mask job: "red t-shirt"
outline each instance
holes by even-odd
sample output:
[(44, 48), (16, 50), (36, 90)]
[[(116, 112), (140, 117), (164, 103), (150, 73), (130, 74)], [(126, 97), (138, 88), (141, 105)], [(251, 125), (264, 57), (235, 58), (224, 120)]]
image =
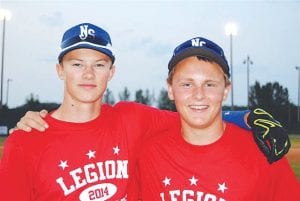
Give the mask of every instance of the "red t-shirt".
[(146, 139), (149, 134), (159, 133), (174, 124), (174, 121), (178, 121), (178, 117), (175, 113), (163, 111), (147, 107), (140, 104), (122, 102), (113, 107), (108, 105), (103, 105), (101, 109), (101, 114), (94, 120), (84, 123), (73, 123), (60, 121), (48, 115), (46, 120), (50, 127), (45, 133), (41, 133), (35, 130), (28, 134), (21, 131), (17, 131), (10, 135), (6, 141), (3, 155), (0, 167), (0, 200), (11, 201), (42, 201), (77, 200), (87, 201), (106, 200), (125, 200), (130, 175), (134, 174), (137, 151), (140, 147), (142, 139)]
[(148, 141), (143, 144), (142, 149), (138, 163), (139, 177), (140, 175), (141, 196), (143, 201), (197, 201), (278, 201), (300, 201), (300, 191), (299, 184), (293, 172), (286, 159), (284, 158), (270, 165), (259, 149), (250, 133), (228, 122), (224, 134), (215, 142), (211, 144), (203, 146), (197, 146), (187, 143), (181, 136), (180, 130), (180, 125), (176, 126), (174, 125), (172, 129), (162, 134), (151, 137)]

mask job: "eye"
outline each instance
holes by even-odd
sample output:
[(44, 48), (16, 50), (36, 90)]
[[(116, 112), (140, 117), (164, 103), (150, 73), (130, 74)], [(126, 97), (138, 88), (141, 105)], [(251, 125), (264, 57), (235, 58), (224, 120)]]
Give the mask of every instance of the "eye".
[(83, 65), (79, 63), (73, 63), (72, 66), (78, 68), (82, 67)]
[(181, 86), (185, 88), (189, 88), (193, 86), (192, 85), (191, 83), (181, 83)]
[(99, 63), (95, 65), (95, 68), (100, 68), (105, 67), (105, 65), (101, 63)]
[(209, 87), (216, 87), (217, 85), (217, 84), (213, 82), (210, 82), (206, 83), (206, 86)]

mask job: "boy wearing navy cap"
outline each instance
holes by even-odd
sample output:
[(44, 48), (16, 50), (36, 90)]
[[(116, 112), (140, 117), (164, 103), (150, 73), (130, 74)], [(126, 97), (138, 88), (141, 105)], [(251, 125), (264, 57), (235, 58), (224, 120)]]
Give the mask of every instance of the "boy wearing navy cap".
[(0, 167), (0, 197), (4, 200), (82, 200), (86, 201), (93, 200), (120, 200), (133, 199), (132, 197), (128, 198), (126, 194), (129, 178), (134, 175), (137, 155), (141, 144), (150, 134), (159, 133), (172, 127), (178, 120), (178, 114), (166, 111), (162, 111), (139, 104), (122, 102), (112, 107), (102, 103), (102, 97), (109, 81), (113, 77), (115, 68), (113, 64), (115, 59), (109, 34), (99, 27), (88, 23), (84, 23), (75, 26), (67, 30), (62, 38), (61, 51), (58, 57), (59, 62), (56, 67), (59, 78), (64, 81), (64, 96), (61, 106), (45, 118), (46, 122), (50, 126), (43, 135), (34, 129), (30, 135), (24, 135), (22, 131), (16, 131), (7, 139)]
[(269, 164), (261, 154), (249, 132), (222, 120), (222, 101), (226, 99), (230, 89), (229, 68), (225, 57), (222, 48), (213, 42), (204, 38), (196, 37), (181, 44), (175, 49), (168, 66), (169, 74), (167, 81), (169, 98), (174, 101), (180, 117), (180, 122), (169, 130), (153, 137), (144, 143), (142, 147), (141, 156), (138, 161), (138, 167), (140, 174), (141, 197), (143, 201), (191, 200), (204, 201), (208, 200), (221, 201), (229, 200), (234, 201), (256, 201), (260, 200), (277, 201), (287, 200), (292, 201), (300, 200), (300, 191), (299, 184), (286, 158), (278, 161), (273, 165)]

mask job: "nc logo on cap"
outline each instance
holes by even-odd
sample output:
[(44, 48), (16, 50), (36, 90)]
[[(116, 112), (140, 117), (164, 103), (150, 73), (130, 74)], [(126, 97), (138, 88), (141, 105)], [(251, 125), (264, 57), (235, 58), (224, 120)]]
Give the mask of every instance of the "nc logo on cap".
[(204, 41), (200, 41), (200, 38), (195, 38), (191, 40), (192, 46), (196, 47), (200, 47), (206, 44), (206, 42)]
[(81, 40), (84, 40), (90, 35), (94, 37), (95, 37), (95, 30), (94, 30), (90, 28), (88, 28), (88, 25), (81, 25), (80, 28), (80, 34), (79, 36)]

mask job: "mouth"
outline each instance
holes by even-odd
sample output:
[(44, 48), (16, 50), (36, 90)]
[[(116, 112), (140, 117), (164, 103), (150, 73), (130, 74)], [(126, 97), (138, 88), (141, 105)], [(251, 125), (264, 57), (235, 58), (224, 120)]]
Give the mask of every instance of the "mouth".
[(191, 110), (199, 112), (207, 110), (209, 107), (208, 105), (188, 105), (188, 106)]
[(96, 85), (94, 84), (79, 84), (80, 87), (87, 89), (92, 89), (96, 87)]

